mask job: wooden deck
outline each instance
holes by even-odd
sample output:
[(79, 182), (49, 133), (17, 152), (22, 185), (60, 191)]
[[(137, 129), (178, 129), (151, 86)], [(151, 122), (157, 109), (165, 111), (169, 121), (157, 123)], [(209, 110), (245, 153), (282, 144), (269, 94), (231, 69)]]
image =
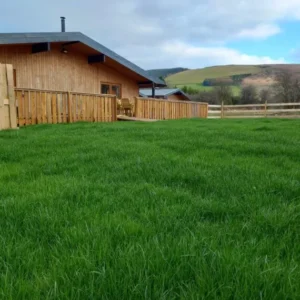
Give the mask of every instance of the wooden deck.
[(141, 118), (131, 117), (124, 115), (117, 115), (117, 120), (120, 121), (132, 121), (147, 122), (155, 122), (159, 120), (153, 119), (149, 119)]

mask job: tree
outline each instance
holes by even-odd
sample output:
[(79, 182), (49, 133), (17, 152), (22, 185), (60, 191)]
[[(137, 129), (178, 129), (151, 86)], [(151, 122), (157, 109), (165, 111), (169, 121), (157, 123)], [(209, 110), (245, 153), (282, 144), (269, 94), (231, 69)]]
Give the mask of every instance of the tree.
[(242, 88), (241, 95), (241, 104), (256, 104), (258, 101), (257, 92), (254, 86), (245, 86)]
[(268, 90), (266, 89), (262, 89), (260, 92), (260, 101), (263, 103), (267, 102), (267, 100), (268, 102), (270, 98), (270, 94)]
[(181, 88), (184, 93), (187, 93), (188, 89), (188, 87), (186, 86), (184, 86)]
[(287, 103), (292, 102), (296, 102), (300, 101), (300, 84), (298, 79), (293, 77), (292, 73), (288, 71), (282, 71), (277, 74), (276, 79), (275, 90), (276, 88), (276, 97), (280, 102)]
[(292, 99), (291, 99), (293, 103), (298, 102), (300, 101), (300, 83), (298, 79), (296, 79), (293, 81), (292, 90)]
[(210, 91), (201, 91), (194, 95), (191, 95), (190, 98), (192, 101), (199, 102), (205, 102), (209, 104), (214, 105), (219, 104), (219, 102), (217, 102), (216, 95), (214, 91), (212, 90)]
[(222, 85), (214, 88), (214, 90), (216, 97), (218, 103), (220, 103), (224, 102), (224, 104), (232, 104), (232, 101), (233, 95), (231, 87), (226, 85)]

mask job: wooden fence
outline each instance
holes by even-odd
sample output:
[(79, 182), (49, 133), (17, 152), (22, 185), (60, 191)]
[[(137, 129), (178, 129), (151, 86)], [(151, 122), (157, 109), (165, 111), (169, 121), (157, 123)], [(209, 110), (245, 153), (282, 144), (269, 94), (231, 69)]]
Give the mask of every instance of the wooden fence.
[(186, 118), (207, 118), (208, 110), (208, 103), (193, 102), (187, 101), (164, 100), (149, 98), (135, 98), (134, 113), (136, 118), (154, 119), (161, 120), (175, 119)]
[(208, 118), (252, 118), (275, 117), (300, 117), (300, 103), (267, 103), (262, 104), (235, 105), (209, 105), (208, 110)]
[(0, 130), (5, 129), (13, 129), (17, 128), (16, 115), (15, 95), (14, 91), (13, 70), (12, 65), (0, 64)]
[(116, 97), (108, 95), (89, 94), (69, 92), (49, 91), (45, 90), (23, 89), (15, 89), (17, 108), (17, 122), (20, 127), (23, 126), (33, 124), (42, 124), (71, 123), (80, 121), (95, 122), (111, 122), (117, 120), (116, 109)]

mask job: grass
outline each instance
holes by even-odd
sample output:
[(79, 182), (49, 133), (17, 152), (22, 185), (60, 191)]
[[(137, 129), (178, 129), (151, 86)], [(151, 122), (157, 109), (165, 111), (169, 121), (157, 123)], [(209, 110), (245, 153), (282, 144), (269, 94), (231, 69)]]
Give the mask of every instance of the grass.
[(258, 66), (250, 65), (230, 65), (226, 66), (218, 66), (210, 67), (199, 69), (189, 70), (172, 75), (167, 77), (165, 80), (167, 84), (172, 86), (179, 85), (191, 84), (196, 83), (194, 84), (202, 83), (205, 79), (210, 78), (217, 78), (228, 77), (234, 75), (250, 73), (253, 74), (259, 73), (263, 70)]
[(267, 120), (187, 120), (150, 123), (133, 123), (50, 125), (33, 126), (14, 131), (0, 132), (0, 299), (164, 299), (299, 299), (300, 291), (300, 203), (300, 122), (293, 120)]

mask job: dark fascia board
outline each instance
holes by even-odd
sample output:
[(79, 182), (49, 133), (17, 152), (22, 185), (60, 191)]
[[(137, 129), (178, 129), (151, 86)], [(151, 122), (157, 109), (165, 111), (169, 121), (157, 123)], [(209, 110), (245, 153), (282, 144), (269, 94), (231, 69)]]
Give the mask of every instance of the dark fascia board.
[(165, 83), (160, 79), (150, 75), (144, 70), (121, 56), (102, 45), (85, 35), (79, 32), (50, 32), (46, 33), (0, 33), (0, 45), (17, 44), (26, 44), (52, 42), (69, 42), (78, 41), (109, 57), (134, 72), (145, 78), (150, 81), (160, 85), (165, 86)]

